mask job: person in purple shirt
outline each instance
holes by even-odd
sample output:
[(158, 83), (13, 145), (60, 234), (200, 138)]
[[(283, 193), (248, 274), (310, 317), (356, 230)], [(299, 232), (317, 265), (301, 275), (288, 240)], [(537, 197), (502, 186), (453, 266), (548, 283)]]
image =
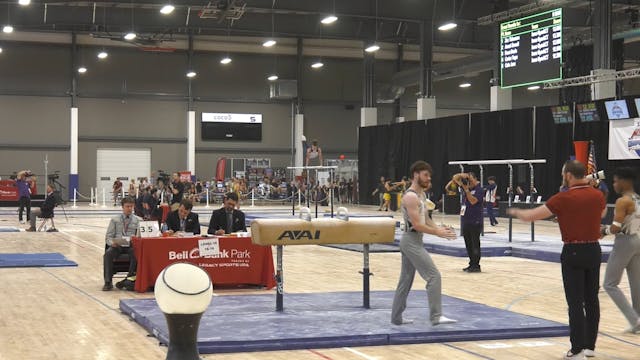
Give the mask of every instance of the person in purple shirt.
[(462, 193), (461, 208), (461, 231), (464, 238), (467, 251), (470, 260), (468, 266), (462, 270), (466, 272), (481, 272), (480, 261), (481, 256), (480, 243), (480, 235), (482, 231), (483, 223), (483, 190), (476, 176), (472, 171), (468, 173), (462, 173), (454, 175), (452, 179), (460, 188)]
[(19, 207), (18, 217), (21, 224), (26, 223), (23, 219), (23, 213), (26, 207), (26, 220), (29, 221), (30, 219), (31, 208), (30, 189), (30, 183), (28, 180), (29, 171), (23, 170), (17, 174), (16, 184), (18, 189)]

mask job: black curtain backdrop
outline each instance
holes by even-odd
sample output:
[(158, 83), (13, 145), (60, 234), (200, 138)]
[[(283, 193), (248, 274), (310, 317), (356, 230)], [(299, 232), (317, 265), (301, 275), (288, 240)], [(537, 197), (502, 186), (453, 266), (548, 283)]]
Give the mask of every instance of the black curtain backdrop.
[(433, 168), (434, 172), (432, 176), (432, 182), (434, 195), (437, 199), (442, 195), (444, 187), (450, 179), (452, 175), (458, 172), (458, 167), (448, 165), (448, 161), (465, 160), (469, 160), (469, 144), (468, 140), (469, 128), (469, 115), (461, 115), (428, 120), (426, 122), (426, 129), (427, 137), (424, 158)]
[(555, 124), (549, 107), (538, 107), (536, 110), (536, 136), (534, 157), (537, 159), (547, 159), (546, 165), (537, 165), (535, 173), (536, 187), (540, 195), (546, 200), (558, 191), (562, 181), (561, 176), (562, 165), (574, 154), (573, 145), (573, 123), (556, 125)]
[(359, 195), (360, 203), (365, 204), (376, 204), (379, 202), (374, 200), (371, 194), (375, 189), (381, 175), (387, 177), (388, 165), (389, 139), (390, 126), (386, 125), (381, 126), (361, 127), (359, 130), (358, 163), (359, 179)]
[(387, 174), (392, 181), (398, 181), (405, 176), (409, 177), (409, 168), (416, 160), (424, 160), (424, 154), (426, 150), (426, 127), (424, 121), (413, 121), (391, 125), (388, 133), (389, 143), (388, 164), (389, 168)]
[[(532, 159), (533, 155), (533, 114), (530, 108), (471, 114), (471, 136), (469, 140), (470, 146), (471, 160)], [(483, 184), (488, 176), (496, 176), (499, 194), (505, 200), (505, 192), (508, 186), (508, 179), (509, 171), (507, 165), (484, 166), (484, 175)], [(514, 186), (521, 184), (527, 192), (530, 185), (528, 166), (514, 166)], [(479, 166), (465, 167), (466, 171), (473, 171), (479, 176)]]

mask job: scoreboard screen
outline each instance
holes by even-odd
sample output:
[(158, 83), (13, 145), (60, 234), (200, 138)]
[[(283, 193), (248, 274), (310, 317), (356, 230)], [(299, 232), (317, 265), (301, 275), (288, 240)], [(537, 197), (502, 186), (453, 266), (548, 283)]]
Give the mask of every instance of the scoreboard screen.
[(501, 23), (500, 28), (500, 53), (501, 87), (506, 88), (524, 86), (549, 81), (562, 79), (562, 9), (558, 8), (519, 19)]

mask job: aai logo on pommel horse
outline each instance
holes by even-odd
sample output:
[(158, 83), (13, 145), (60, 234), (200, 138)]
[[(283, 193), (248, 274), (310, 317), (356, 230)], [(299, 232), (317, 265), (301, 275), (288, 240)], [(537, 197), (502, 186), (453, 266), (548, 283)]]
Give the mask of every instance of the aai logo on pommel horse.
[(313, 233), (307, 230), (285, 230), (278, 238), (277, 240), (283, 240), (287, 239), (292, 240), (316, 240), (320, 239), (320, 230), (318, 230)]

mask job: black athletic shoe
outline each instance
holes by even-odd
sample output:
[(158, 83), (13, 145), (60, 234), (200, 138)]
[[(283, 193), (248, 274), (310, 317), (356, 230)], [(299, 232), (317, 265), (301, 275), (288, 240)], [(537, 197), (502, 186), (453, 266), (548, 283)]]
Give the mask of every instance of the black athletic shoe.
[(105, 283), (103, 287), (102, 286), (102, 291), (110, 291), (114, 288), (113, 287), (112, 283)]
[(481, 268), (479, 267), (469, 267), (466, 271), (466, 272), (471, 273), (479, 273), (481, 272)]
[(468, 272), (471, 267), (469, 266), (464, 268), (463, 267), (462, 271), (467, 272)]

